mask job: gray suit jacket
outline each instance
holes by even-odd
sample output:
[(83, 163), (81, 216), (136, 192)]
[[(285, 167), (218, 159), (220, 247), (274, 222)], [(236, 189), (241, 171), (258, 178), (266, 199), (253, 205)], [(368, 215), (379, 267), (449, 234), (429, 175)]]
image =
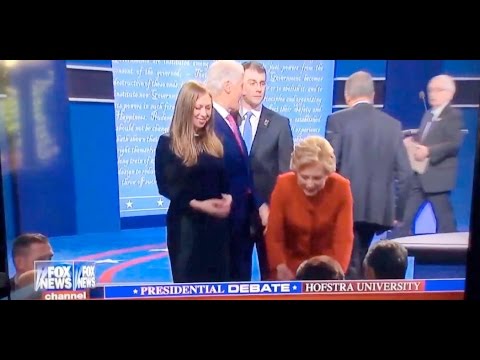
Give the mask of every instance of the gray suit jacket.
[[(293, 138), (289, 119), (263, 106), (260, 116), (258, 127), (253, 142), (251, 151), (249, 156), (253, 175), (254, 186), (257, 193), (262, 197), (265, 202), (269, 203), (271, 194), (276, 183), (278, 175), (290, 171), (290, 162), (293, 149)], [(238, 120), (240, 125), (242, 120), (239, 115)]]
[(433, 121), (424, 139), (422, 139), (423, 135), (428, 122), (432, 117), (431, 112), (426, 112), (422, 119), (418, 134), (415, 136), (415, 140), (428, 147), (430, 152), (429, 165), (426, 172), (420, 175), (420, 180), (423, 190), (427, 193), (436, 193), (445, 192), (453, 190), (456, 184), (458, 161), (457, 156), (463, 140), (463, 135), (461, 131), (464, 126), (462, 114), (459, 110), (447, 105), (439, 116), (439, 121)]
[(336, 112), (327, 118), (327, 138), (333, 146), (337, 160), (337, 171), (350, 180), (354, 202), (354, 221), (379, 225), (387, 228), (392, 226), (394, 220), (402, 220), (408, 187), (408, 183), (412, 173), (406, 149), (403, 143), (402, 127), (400, 122), (369, 104), (360, 103), (352, 108)]

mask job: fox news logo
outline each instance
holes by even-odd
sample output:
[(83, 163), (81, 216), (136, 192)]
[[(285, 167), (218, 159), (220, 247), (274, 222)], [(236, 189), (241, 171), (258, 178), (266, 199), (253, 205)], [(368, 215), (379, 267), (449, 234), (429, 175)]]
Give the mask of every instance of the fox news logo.
[(74, 262), (74, 273), (75, 275), (74, 290), (82, 290), (90, 288), (94, 288), (96, 283), (95, 280), (95, 262)]
[(95, 263), (91, 262), (57, 261), (37, 261), (35, 264), (35, 291), (70, 290), (81, 290), (95, 287)]

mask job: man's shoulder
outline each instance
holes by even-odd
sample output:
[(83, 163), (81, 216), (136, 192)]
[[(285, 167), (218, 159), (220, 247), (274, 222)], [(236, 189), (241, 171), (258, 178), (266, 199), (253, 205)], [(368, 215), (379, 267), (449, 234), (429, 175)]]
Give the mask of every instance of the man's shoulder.
[(338, 110), (329, 115), (327, 119), (329, 123), (330, 122), (338, 122), (349, 121), (350, 119), (354, 119), (360, 117), (358, 116), (362, 116), (362, 109), (360, 109), (356, 107), (351, 107), (353, 108), (347, 108)]
[(463, 114), (461, 110), (450, 105), (447, 105), (440, 115), (440, 119), (441, 117), (450, 118), (460, 118), (464, 115)]
[(282, 123), (287, 123), (290, 121), (289, 118), (271, 109), (266, 107), (267, 106), (262, 106), (262, 115), (267, 118), (272, 119), (277, 122)]
[(400, 121), (383, 110), (375, 108), (374, 114), (375, 113), (380, 118), (387, 124), (389, 124), (393, 126), (400, 126), (401, 128), (401, 123)]
[(352, 113), (353, 108), (344, 108), (346, 109), (341, 109), (334, 112), (328, 116), (329, 120), (334, 120), (341, 119), (347, 117), (349, 117)]

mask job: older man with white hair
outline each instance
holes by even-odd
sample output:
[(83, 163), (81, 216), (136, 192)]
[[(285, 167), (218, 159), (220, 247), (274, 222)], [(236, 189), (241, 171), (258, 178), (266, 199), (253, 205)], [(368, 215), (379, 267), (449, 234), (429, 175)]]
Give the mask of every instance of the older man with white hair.
[(214, 112), (212, 116), (217, 134), (223, 143), (225, 163), (229, 178), (230, 190), (233, 199), (231, 212), (232, 228), (232, 243), (230, 249), (231, 281), (251, 281), (253, 242), (250, 236), (250, 215), (254, 207), (258, 209), (262, 222), (266, 223), (268, 216), (268, 207), (263, 199), (258, 195), (253, 186), (253, 179), (250, 167), (247, 148), (239, 130), (236, 120), (242, 92), (244, 69), (240, 63), (232, 60), (218, 60), (211, 65), (207, 75), (206, 84), (213, 97)]
[(415, 157), (418, 161), (428, 160), (428, 165), (424, 173), (415, 173), (412, 179), (408, 200), (406, 205), (403, 225), (395, 231), (392, 237), (408, 236), (412, 234), (412, 230), (417, 213), (422, 204), (427, 200), (431, 203), (437, 222), (437, 232), (442, 233), (456, 232), (456, 221), (450, 199), (451, 192), (456, 186), (458, 159), (458, 153), (463, 140), (462, 128), (464, 127), (462, 112), (450, 105), (456, 90), (454, 79), (447, 75), (437, 75), (430, 80), (427, 87), (428, 99), (431, 109), (424, 114), (418, 133), (411, 140), (417, 142)]

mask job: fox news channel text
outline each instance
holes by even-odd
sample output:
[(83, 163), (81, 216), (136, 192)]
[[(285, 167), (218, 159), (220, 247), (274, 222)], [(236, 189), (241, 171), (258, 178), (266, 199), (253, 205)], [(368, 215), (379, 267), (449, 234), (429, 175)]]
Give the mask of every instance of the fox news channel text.
[(390, 293), (412, 293), (454, 291), (464, 291), (464, 279), (444, 279), (440, 280), (400, 280), (346, 281), (312, 281), (302, 282), (298, 281), (284, 282), (223, 283), (173, 284), (106, 285), (100, 291), (92, 292), (90, 298), (112, 299), (144, 299), (167, 298), (185, 298), (227, 296), (234, 298), (239, 296), (280, 295), (325, 294), (350, 294), (373, 293), (381, 294)]
[(34, 266), (35, 273), (34, 280), (34, 285), (35, 291), (61, 291), (72, 292), (95, 288), (96, 284), (95, 262), (85, 261), (35, 261)]
[(90, 299), (90, 295), (88, 291), (86, 290), (82, 290), (84, 291), (47, 291), (42, 293), (41, 299), (44, 300), (86, 300)]

